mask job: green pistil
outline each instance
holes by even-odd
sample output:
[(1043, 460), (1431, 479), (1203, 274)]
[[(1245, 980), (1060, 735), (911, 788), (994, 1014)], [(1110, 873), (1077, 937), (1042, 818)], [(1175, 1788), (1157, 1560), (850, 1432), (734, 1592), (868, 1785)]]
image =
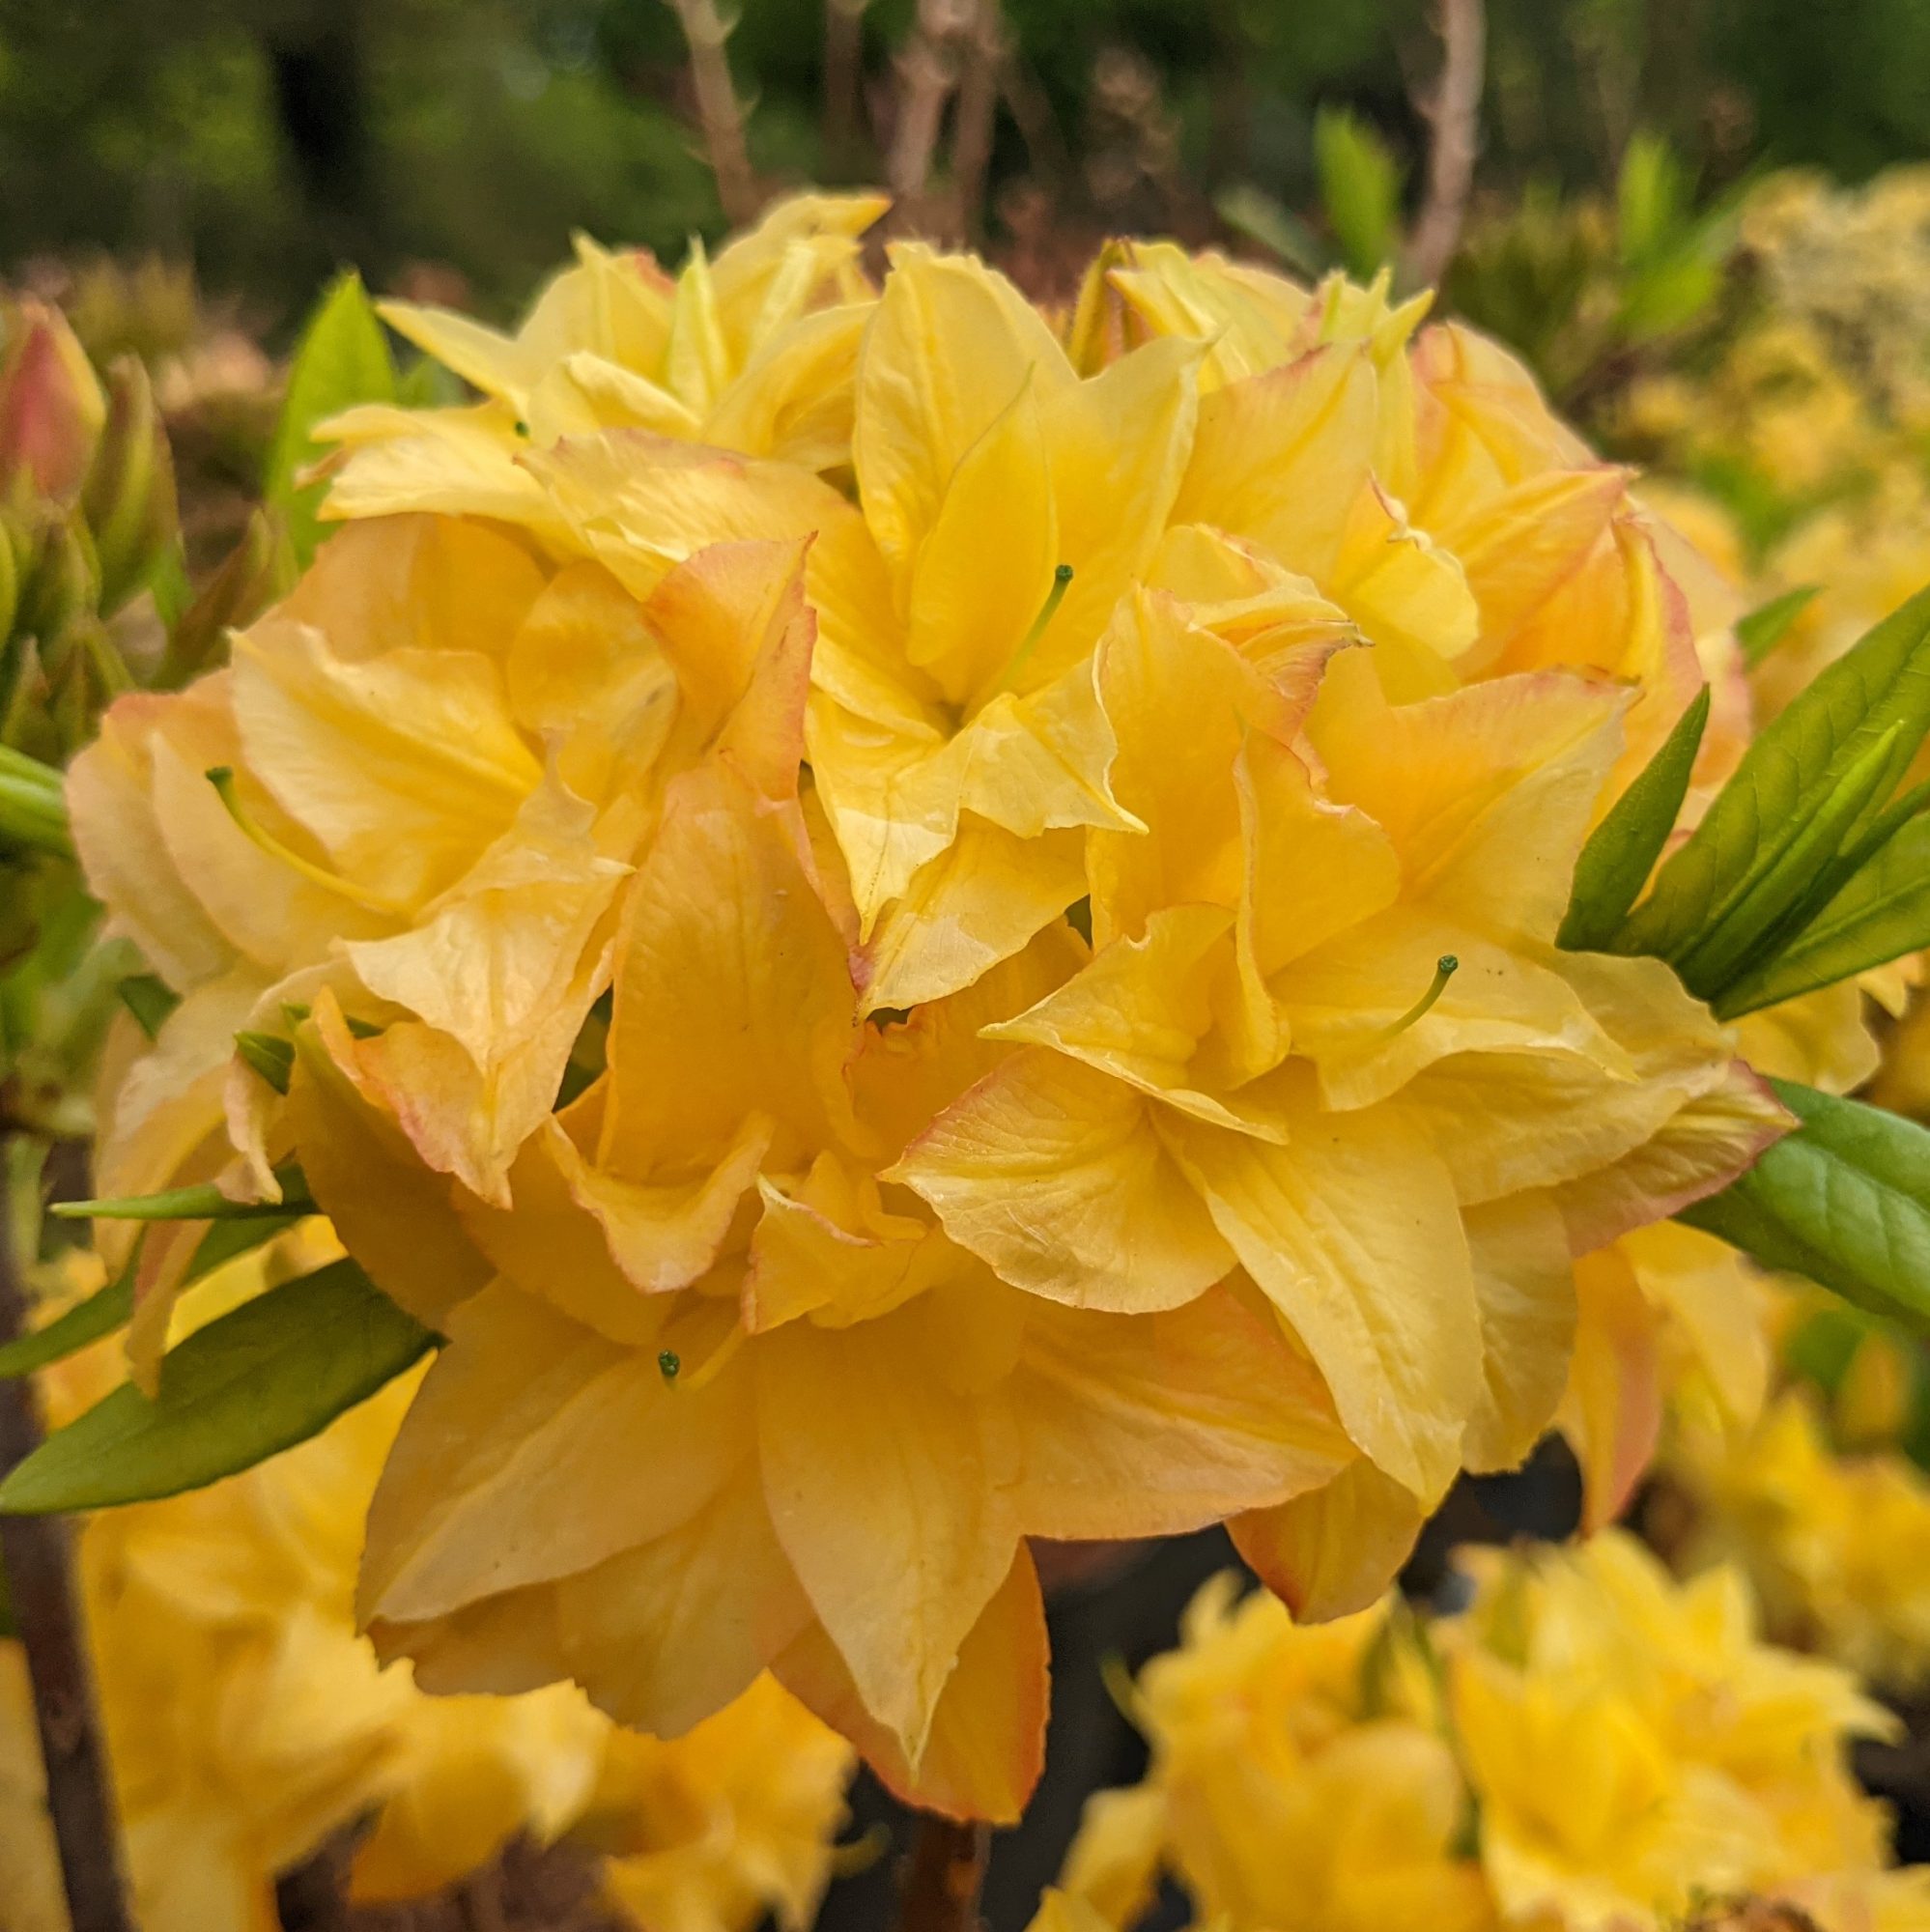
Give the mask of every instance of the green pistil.
[(1452, 953), (1439, 955), (1433, 980), (1419, 1000), (1400, 1018), (1385, 1029), (1381, 1037), (1391, 1039), (1409, 1029), (1427, 1014), (1439, 1000), (1460, 965), (1458, 957)]
[(979, 708), (982, 709), (1001, 694), (1012, 688), (1025, 668), (1064, 599), (1074, 576), (1071, 564), (1062, 562), (1055, 567), (1052, 585), (1036, 617), (1008, 661), (999, 679)]

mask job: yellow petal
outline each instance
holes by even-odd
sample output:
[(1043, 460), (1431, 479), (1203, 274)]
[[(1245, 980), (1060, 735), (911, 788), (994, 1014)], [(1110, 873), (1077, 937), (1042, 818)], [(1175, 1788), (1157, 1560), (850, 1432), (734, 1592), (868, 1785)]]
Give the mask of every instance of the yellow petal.
[(932, 1124), (886, 1178), (904, 1181), (930, 1203), (951, 1236), (1016, 1287), (1069, 1305), (1141, 1313), (1186, 1303), (1230, 1271), (1232, 1256), (1151, 1121), (1152, 1104), (1123, 1083), (1041, 1049), (1018, 1052)]
[(1662, 1414), (1657, 1350), (1657, 1321), (1625, 1257), (1610, 1248), (1582, 1258), (1575, 1268), (1580, 1317), (1560, 1422), (1581, 1467), (1583, 1487), (1582, 1527), (1591, 1534), (1616, 1519), (1627, 1503), (1654, 1453)]
[(1063, 351), (1041, 319), (1005, 278), (971, 258), (939, 256), (921, 244), (902, 244), (894, 251), (892, 273), (868, 327), (860, 362), (853, 454), (866, 516), (885, 558), (895, 572), (908, 572), (938, 519), (950, 480), (968, 452), (1030, 383), (1039, 406), (1075, 379)]
[(1551, 1200), (1545, 1194), (1521, 1194), (1468, 1210), (1464, 1215), (1481, 1320), (1484, 1391), (1468, 1420), (1462, 1455), (1468, 1467), (1477, 1471), (1512, 1468), (1521, 1463), (1547, 1428), (1562, 1398), (1576, 1324), (1575, 1281), (1565, 1224)]
[(1411, 1552), (1430, 1507), (1365, 1459), (1356, 1459), (1320, 1490), (1273, 1508), (1237, 1517), (1228, 1525), (1241, 1556), (1302, 1621), (1317, 1624), (1365, 1609), (1382, 1598)]
[(1361, 345), (1322, 346), (1291, 362), (1217, 389), (1202, 401), (1192, 456), (1173, 514), (1175, 523), (1201, 522), (1259, 542), (1287, 567), (1323, 582), (1332, 568), (1348, 510), (1367, 481), (1377, 387), (1372, 361)]
[(1289, 1145), (1279, 1147), (1186, 1121), (1171, 1136), (1181, 1161), (1200, 1188), (1219, 1232), (1306, 1348), (1324, 1378), (1348, 1436), (1385, 1472), (1419, 1496), (1438, 1494), (1459, 1465), (1462, 1426), (1479, 1391), (1481, 1373), (1479, 1316), (1467, 1246), (1447, 1171), (1410, 1127), (1385, 1111), (1336, 1116), (1304, 1105), (1289, 1118)]

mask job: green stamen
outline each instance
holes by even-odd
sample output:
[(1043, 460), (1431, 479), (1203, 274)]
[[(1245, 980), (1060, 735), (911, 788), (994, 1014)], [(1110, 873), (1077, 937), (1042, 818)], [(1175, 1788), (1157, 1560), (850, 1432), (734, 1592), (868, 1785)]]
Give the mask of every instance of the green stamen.
[(1460, 962), (1456, 954), (1440, 954), (1433, 981), (1415, 1005), (1398, 1020), (1383, 1030), (1381, 1037), (1392, 1039), (1411, 1027), (1427, 1014), (1441, 997), (1450, 980), (1459, 969)]
[(1074, 576), (1073, 566), (1063, 562), (1056, 566), (1052, 585), (1036, 617), (1008, 663), (1000, 677), (979, 708), (982, 710), (995, 697), (1011, 688), (1026, 666), (1064, 597)]
[(659, 1352), (658, 1363), (660, 1373), (667, 1383), (674, 1383), (681, 1370), (681, 1359), (675, 1351), (666, 1350)]
[(357, 886), (300, 856), (258, 824), (240, 802), (233, 768), (217, 765), (205, 773), (236, 827), (257, 847), (318, 885), (382, 914), (402, 915), (408, 908)]

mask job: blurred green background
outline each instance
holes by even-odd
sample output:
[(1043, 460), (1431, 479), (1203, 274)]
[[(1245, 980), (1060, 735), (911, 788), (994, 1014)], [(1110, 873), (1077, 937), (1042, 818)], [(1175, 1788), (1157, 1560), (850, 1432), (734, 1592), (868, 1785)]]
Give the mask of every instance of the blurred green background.
[[(0, 0), (0, 271), (16, 278), (35, 258), (98, 250), (191, 262), (206, 293), (241, 298), (249, 327), (281, 340), (324, 273), (353, 260), (381, 287), (431, 266), (455, 270), (484, 312), (512, 311), (576, 227), (676, 256), (692, 231), (714, 237), (724, 224), (694, 130), (684, 43), (675, 15), (658, 0), (102, 0), (87, 7)], [(1342, 103), (1383, 138), (1410, 204), (1417, 192), (1426, 132), (1411, 99), (1438, 56), (1422, 0), (1008, 0), (1006, 17), (1034, 121), (1000, 116), (988, 178), (985, 227), (995, 249), (1024, 211), (1046, 206), (1064, 229), (1164, 226), (1200, 238), (1233, 190), (1252, 189), (1321, 226), (1316, 113)], [(1665, 136), (1699, 197), (1714, 195), (1750, 169), (1812, 162), (1850, 182), (1930, 150), (1930, 6), (1923, 0), (1490, 0), (1479, 182), (1486, 196), (1607, 187), (1638, 128)], [(729, 47), (758, 171), (772, 182), (875, 180), (890, 128), (892, 58), (909, 32), (916, 0), (873, 0), (860, 14), (865, 83), (855, 137), (826, 139), (826, 0), (746, 0)]]

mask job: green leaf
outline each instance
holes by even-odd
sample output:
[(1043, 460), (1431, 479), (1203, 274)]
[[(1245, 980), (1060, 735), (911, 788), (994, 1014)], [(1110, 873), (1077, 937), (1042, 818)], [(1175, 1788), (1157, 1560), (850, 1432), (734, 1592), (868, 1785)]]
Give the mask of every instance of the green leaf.
[(350, 270), (331, 284), (305, 326), (296, 351), (264, 481), (264, 502), (283, 515), (298, 567), (305, 568), (321, 539), (318, 510), (326, 489), (323, 484), (298, 485), (298, 476), (326, 451), (312, 437), (317, 425), (355, 404), (395, 401), (396, 378), (386, 337), (357, 275)]
[(151, 1041), (155, 1039), (168, 1016), (180, 1003), (179, 997), (156, 976), (150, 972), (124, 977), (117, 983), (117, 994)]
[(1689, 990), (1714, 1001), (1755, 960), (1773, 952), (1788, 919), (1850, 839), (1873, 800), (1894, 785), (1900, 726), (1893, 726), (1867, 749), (1809, 816), (1778, 842), (1771, 864), (1755, 877), (1742, 896), (1701, 932), (1676, 962), (1679, 976)]
[(32, 1515), (102, 1508), (176, 1494), (245, 1469), (312, 1436), (406, 1370), (435, 1344), (433, 1335), (383, 1295), (353, 1262), (344, 1260), (265, 1293), (189, 1336), (163, 1359), (158, 1394), (152, 1401), (130, 1383), (119, 1388), (34, 1451), (0, 1485), (0, 1513)]
[(50, 1211), (58, 1217), (155, 1221), (190, 1220), (256, 1220), (297, 1212), (317, 1212), (298, 1168), (290, 1165), (274, 1170), (283, 1197), (279, 1203), (236, 1201), (222, 1194), (213, 1183), (201, 1183), (148, 1195), (55, 1204)]
[(1688, 215), (1691, 196), (1684, 166), (1665, 137), (1641, 131), (1628, 141), (1617, 181), (1617, 247), (1624, 264), (1641, 264), (1673, 247)]
[(19, 1337), (0, 1348), (0, 1379), (16, 1379), (63, 1359), (125, 1324), (132, 1317), (135, 1264), (130, 1260), (117, 1278), (40, 1330)]
[(1558, 935), (1558, 945), (1570, 951), (1598, 951), (1607, 948), (1654, 867), (1680, 812), (1711, 708), (1711, 692), (1706, 685), (1679, 719), (1666, 740), (1592, 834), (1577, 860), (1570, 903)]
[(224, 1264), (270, 1241), (304, 1219), (310, 1210), (298, 1208), (283, 1212), (268, 1214), (249, 1219), (216, 1221), (207, 1229), (196, 1246), (184, 1278), (184, 1286), (196, 1282)]
[(1787, 632), (1795, 620), (1818, 593), (1820, 586), (1802, 585), (1785, 593), (1757, 608), (1735, 623), (1735, 636), (1748, 668), (1755, 668)]
[(1693, 834), (1666, 862), (1649, 897), (1637, 906), (1614, 940), (1612, 951), (1679, 960), (1781, 864), (1791, 845), (1880, 743), (1890, 747), (1860, 819), (1849, 825), (1844, 842), (1854, 844), (1877, 817), (1930, 726), (1930, 590), (1906, 603), (1824, 672), (1757, 738)]
[(1347, 267), (1357, 276), (1370, 276), (1394, 256), (1399, 242), (1402, 171), (1389, 147), (1371, 127), (1344, 108), (1322, 108), (1316, 117), (1313, 142), (1324, 211)]
[(235, 1044), (238, 1054), (250, 1068), (279, 1094), (288, 1094), (295, 1054), (293, 1042), (278, 1036), (256, 1030), (243, 1030), (235, 1035)]
[(1898, 1321), (1918, 1335), (1930, 1335), (1930, 1130), (1886, 1110), (1829, 1095), (1796, 1083), (1771, 1080), (1773, 1091), (1802, 1122), (1798, 1130), (1769, 1148), (1750, 1170), (1721, 1192), (1680, 1211), (1677, 1218), (1726, 1239), (1769, 1268), (1802, 1274), (1857, 1305)]
[(1733, 983), (1716, 1004), (1718, 1016), (1729, 1019), (1831, 984), (1930, 945), (1930, 815), (1918, 814), (1897, 831), (1791, 942)]

